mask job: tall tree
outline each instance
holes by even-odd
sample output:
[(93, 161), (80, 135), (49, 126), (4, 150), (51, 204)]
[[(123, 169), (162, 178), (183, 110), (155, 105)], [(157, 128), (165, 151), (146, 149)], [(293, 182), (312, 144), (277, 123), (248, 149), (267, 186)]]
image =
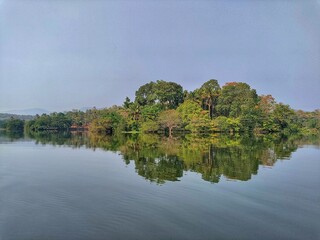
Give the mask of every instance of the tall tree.
[(132, 103), (129, 97), (126, 97), (125, 101), (124, 101), (123, 106), (126, 110), (127, 109), (131, 106), (129, 105), (132, 105)]
[(280, 104), (276, 104), (275, 109), (273, 112), (273, 120), (276, 125), (281, 129), (278, 130), (283, 130), (287, 128), (289, 129), (289, 131), (293, 130), (296, 118), (297, 118), (295, 113), (293, 109), (291, 109), (289, 105), (284, 105), (286, 104), (278, 103)]
[(259, 97), (259, 101), (258, 106), (259, 110), (264, 114), (262, 115), (268, 115), (272, 113), (275, 110), (276, 102), (273, 96), (271, 95), (262, 95), (260, 96)]
[(203, 84), (198, 91), (199, 94), (202, 101), (202, 104), (206, 106), (206, 110), (208, 110), (209, 114), (209, 118), (210, 116), (211, 120), (215, 113), (215, 107), (218, 101), (218, 96), (219, 98), (221, 88), (217, 80), (213, 79), (211, 79)]
[(259, 96), (259, 101), (257, 107), (257, 111), (258, 115), (257, 122), (258, 122), (256, 130), (262, 132), (269, 132), (273, 131), (274, 124), (274, 120), (272, 116), (276, 106), (276, 102), (274, 98), (270, 95), (261, 95), (263, 96)]

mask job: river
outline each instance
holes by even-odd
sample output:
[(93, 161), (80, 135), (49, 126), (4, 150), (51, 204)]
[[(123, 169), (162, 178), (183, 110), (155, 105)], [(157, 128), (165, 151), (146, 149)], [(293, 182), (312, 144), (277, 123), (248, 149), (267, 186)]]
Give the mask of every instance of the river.
[(20, 135), (10, 135), (1, 133), (0, 138), (0, 240), (34, 239), (204, 239), (320, 239), (320, 173), (320, 141), (318, 137), (308, 138), (292, 137), (282, 138), (274, 135), (256, 137), (248, 136), (188, 136), (169, 138), (153, 135), (141, 135), (97, 136), (80, 133), (72, 133)]

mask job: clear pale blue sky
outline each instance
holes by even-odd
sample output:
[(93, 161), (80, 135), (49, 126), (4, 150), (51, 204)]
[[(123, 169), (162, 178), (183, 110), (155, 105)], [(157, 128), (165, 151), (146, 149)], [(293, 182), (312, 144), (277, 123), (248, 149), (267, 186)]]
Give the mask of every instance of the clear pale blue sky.
[(81, 0), (57, 1), (0, 0), (0, 111), (38, 107), (50, 110), (61, 111), (84, 107), (104, 107), (122, 103), (126, 95), (133, 99), (136, 89), (143, 84), (160, 79), (177, 82), (188, 90), (193, 90), (211, 78), (218, 79), (221, 85), (231, 81), (239, 81), (249, 83), (260, 94), (272, 94), (278, 102), (289, 104), (296, 109), (313, 110), (320, 107), (320, 0), (282, 0), (264, 1), (260, 0), (180, 1), (88, 1)]

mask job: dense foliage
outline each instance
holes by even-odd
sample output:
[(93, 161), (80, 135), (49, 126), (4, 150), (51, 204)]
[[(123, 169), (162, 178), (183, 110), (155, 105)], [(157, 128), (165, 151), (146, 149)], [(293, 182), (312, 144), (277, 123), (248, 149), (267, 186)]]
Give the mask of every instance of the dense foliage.
[[(125, 113), (125, 131), (131, 131), (154, 132), (167, 129), (170, 135), (173, 130), (205, 133), (214, 132), (248, 132), (265, 133), (280, 132), (291, 133), (295, 132), (312, 133), (320, 132), (320, 122), (319, 109), (313, 112), (295, 111), (288, 106), (282, 103), (277, 103), (271, 95), (259, 96), (248, 84), (239, 82), (230, 82), (221, 87), (216, 79), (211, 79), (203, 84), (200, 88), (190, 92), (184, 91), (180, 85), (170, 82), (160, 81), (147, 83), (139, 88), (133, 102), (127, 97), (123, 105), (122, 112)], [(164, 124), (164, 117), (168, 120), (171, 116), (175, 116), (174, 124)]]
[(0, 122), (0, 128), (5, 129), (5, 130), (13, 132), (18, 131), (23, 131), (24, 127), (24, 121), (20, 119), (14, 118), (13, 117), (7, 120), (3, 121)]
[(59, 130), (68, 129), (71, 125), (71, 120), (63, 113), (53, 113), (49, 115), (45, 114), (44, 114), (40, 116), (37, 115), (35, 119), (31, 120), (26, 123), (26, 128), (33, 131), (52, 130)]
[[(84, 112), (77, 110), (61, 113), (44, 114), (26, 122), (25, 127), (32, 131), (71, 129), (87, 129), (93, 133), (138, 132), (162, 132), (167, 131), (170, 136), (176, 131), (199, 133), (226, 132), (231, 133), (242, 132), (271, 133), (275, 132), (294, 133), (298, 132), (311, 134), (320, 132), (320, 109), (312, 112), (295, 111), (283, 103), (277, 103), (271, 95), (259, 95), (248, 84), (240, 82), (230, 82), (221, 87), (216, 79), (211, 79), (203, 84), (199, 88), (189, 92), (183, 89), (179, 84), (162, 80), (145, 84), (137, 90), (133, 102), (127, 96), (122, 106), (114, 106), (110, 108), (100, 109), (93, 108)], [(7, 124), (2, 122), (2, 126)]]

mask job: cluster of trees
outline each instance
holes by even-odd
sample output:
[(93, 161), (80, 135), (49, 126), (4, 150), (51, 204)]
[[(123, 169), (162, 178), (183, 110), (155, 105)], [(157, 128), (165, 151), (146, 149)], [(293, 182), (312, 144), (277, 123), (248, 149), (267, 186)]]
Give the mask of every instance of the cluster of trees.
[(5, 113), (0, 113), (0, 130), (6, 130), (12, 132), (21, 132), (24, 128), (24, 121), (33, 119), (33, 116), (29, 115), (21, 115)]
[(20, 132), (24, 130), (24, 120), (23, 120), (16, 118), (11, 117), (10, 119), (2, 120), (0, 122), (0, 129), (4, 129), (10, 132)]
[(320, 129), (320, 109), (312, 112), (295, 111), (288, 105), (277, 103), (271, 95), (259, 95), (248, 84), (240, 82), (230, 82), (221, 87), (217, 80), (211, 79), (193, 91), (187, 91), (179, 84), (161, 80), (144, 84), (135, 93), (135, 98), (132, 102), (127, 96), (122, 106), (115, 106), (103, 109), (94, 108), (84, 112), (77, 110), (61, 113), (44, 114), (26, 122), (26, 128), (34, 131), (67, 129), (72, 126), (88, 128), (91, 132), (98, 133), (119, 132), (162, 132), (167, 131), (171, 137), (173, 131), (186, 131), (196, 133), (225, 132), (251, 132), (264, 133), (281, 132), (292, 133), (297, 132), (318, 133)]
[(312, 130), (316, 132), (320, 130), (320, 110), (312, 112), (295, 111), (288, 105), (277, 103), (271, 95), (266, 95), (258, 96), (256, 90), (252, 89), (248, 84), (239, 82), (230, 82), (221, 87), (217, 80), (211, 79), (203, 84), (201, 87), (193, 91), (183, 91), (183, 87), (176, 83), (163, 81), (151, 82), (141, 86), (136, 92), (135, 99), (132, 103), (128, 97), (124, 102), (122, 111), (126, 114), (126, 130), (131, 131), (156, 132), (167, 128), (170, 136), (173, 129), (194, 132), (257, 132), (261, 133), (278, 132), (283, 131), (289, 133), (301, 131), (301, 130), (310, 132)]
[(66, 114), (62, 113), (53, 113), (49, 115), (45, 114), (44, 114), (40, 116), (38, 115), (33, 119), (26, 122), (26, 129), (33, 131), (54, 130), (65, 130), (70, 128), (72, 123), (72, 121)]
[(23, 120), (30, 120), (34, 118), (34, 116), (30, 115), (22, 115), (16, 114), (4, 113), (0, 113), (0, 121), (3, 121), (8, 120), (12, 118)]

